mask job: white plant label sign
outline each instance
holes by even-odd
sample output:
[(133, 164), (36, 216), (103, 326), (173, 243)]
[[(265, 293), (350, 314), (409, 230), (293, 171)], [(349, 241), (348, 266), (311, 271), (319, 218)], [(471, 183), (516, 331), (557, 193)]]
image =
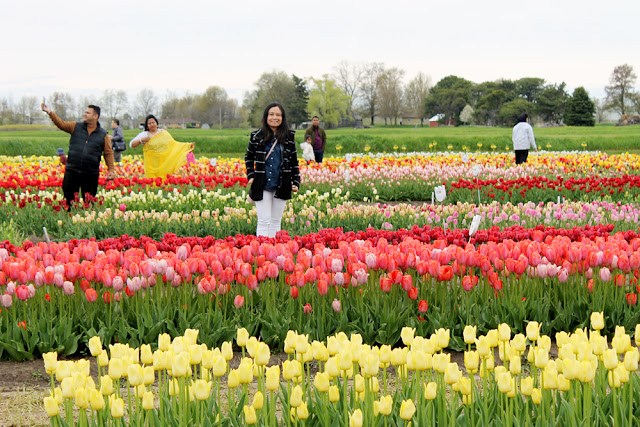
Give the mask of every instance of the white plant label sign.
[(436, 200), (439, 202), (443, 202), (446, 197), (446, 190), (444, 185), (440, 185), (440, 186), (435, 187), (435, 192)]
[(217, 165), (217, 160), (216, 158), (212, 158), (210, 161), (210, 165), (213, 167), (216, 167)]
[(472, 168), (472, 172), (474, 176), (475, 177), (476, 177), (480, 174), (481, 170), (481, 166), (480, 165), (476, 165)]
[(348, 170), (346, 170), (344, 174), (345, 183), (346, 181), (347, 183), (350, 179), (350, 171)]
[(469, 231), (469, 235), (470, 237), (475, 235), (479, 228), (479, 227), (481, 220), (481, 216), (479, 215), (475, 215), (472, 220), (472, 222)]

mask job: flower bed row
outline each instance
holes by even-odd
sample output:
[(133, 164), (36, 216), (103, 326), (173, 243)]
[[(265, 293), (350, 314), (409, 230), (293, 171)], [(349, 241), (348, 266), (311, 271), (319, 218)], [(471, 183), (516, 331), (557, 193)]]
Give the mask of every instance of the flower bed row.
[(550, 319), (545, 323), (548, 333), (580, 327), (586, 312), (607, 310), (615, 324), (634, 325), (640, 317), (637, 307), (637, 284), (640, 266), (640, 239), (636, 234), (588, 237), (574, 230), (581, 240), (573, 240), (551, 229), (522, 231), (533, 239), (491, 241), (475, 246), (450, 244), (443, 239), (424, 243), (407, 233), (398, 244), (389, 243), (386, 232), (362, 234), (363, 240), (343, 241), (338, 230), (333, 244), (325, 245), (321, 239), (283, 239), (281, 244), (253, 238), (240, 247), (237, 241), (209, 241), (210, 245), (198, 245), (205, 240), (170, 237), (163, 243), (176, 245), (164, 252), (153, 241), (132, 239), (118, 251), (118, 241), (100, 242), (88, 241), (17, 246), (14, 254), (0, 248), (0, 277), (2, 312), (0, 316), (0, 347), (11, 359), (31, 358), (52, 349), (71, 355), (85, 344), (89, 330), (107, 342), (143, 343), (160, 332), (178, 333), (191, 326), (200, 328), (211, 346), (225, 340), (237, 325), (245, 325), (271, 346), (282, 346), (286, 330), (294, 326), (316, 338), (340, 331), (361, 333), (368, 343), (394, 344), (398, 340), (401, 326), (411, 325), (426, 333), (442, 326), (458, 332), (461, 324), (474, 322), (484, 331), (507, 319), (519, 331), (527, 319)]
[[(297, 425), (342, 426), (405, 425), (410, 421), (417, 425), (541, 425), (636, 425), (639, 421), (637, 409), (640, 404), (638, 365), (640, 354), (623, 327), (618, 326), (610, 345), (600, 331), (604, 326), (604, 313), (593, 312), (590, 317), (592, 330), (560, 331), (554, 336), (558, 349), (556, 358), (551, 352), (551, 337), (541, 333), (539, 322), (528, 322), (525, 333), (515, 334), (506, 322), (478, 337), (475, 326), (466, 326), (461, 337), (467, 346), (463, 365), (451, 361), (451, 355), (443, 351), (449, 347), (452, 331), (440, 328), (428, 337), (406, 327), (402, 331), (402, 347), (365, 345), (361, 335), (340, 333), (318, 341), (289, 329), (285, 343), (288, 360), (274, 364), (269, 346), (242, 327), (235, 332), (236, 345), (242, 349), (242, 359), (231, 367), (234, 356), (231, 340), (215, 348), (196, 343), (202, 331), (189, 329), (175, 339), (162, 333), (152, 345), (131, 346), (118, 344), (106, 350), (95, 335), (90, 342), (91, 355), (97, 358), (98, 382), (94, 381), (88, 360), (58, 361), (56, 353), (44, 354), (45, 368), (51, 379), (50, 395), (44, 398), (44, 407), (53, 425), (65, 421), (67, 425), (76, 425), (73, 409), (78, 411), (77, 425), (119, 425), (126, 415), (130, 425), (213, 425), (222, 421), (234, 425)], [(635, 326), (635, 343), (640, 346), (640, 325)]]

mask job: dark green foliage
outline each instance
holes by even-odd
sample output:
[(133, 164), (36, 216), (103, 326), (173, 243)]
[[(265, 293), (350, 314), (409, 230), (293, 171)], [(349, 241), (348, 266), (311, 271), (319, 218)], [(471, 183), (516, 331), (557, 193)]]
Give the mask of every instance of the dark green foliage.
[(587, 92), (583, 87), (579, 87), (574, 90), (573, 95), (568, 102), (565, 115), (565, 124), (572, 126), (595, 126), (595, 108), (594, 104), (589, 97)]

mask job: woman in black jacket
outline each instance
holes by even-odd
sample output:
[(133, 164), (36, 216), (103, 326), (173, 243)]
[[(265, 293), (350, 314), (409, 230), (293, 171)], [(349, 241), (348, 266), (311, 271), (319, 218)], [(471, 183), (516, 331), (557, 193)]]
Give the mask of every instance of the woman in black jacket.
[(295, 132), (288, 128), (284, 107), (277, 103), (272, 103), (267, 106), (264, 112), (261, 129), (252, 132), (245, 157), (249, 190), (249, 196), (256, 202), (257, 218), (257, 236), (274, 237), (281, 228), (281, 223), (286, 201), (291, 198), (293, 192), (297, 192), (300, 185), (300, 179), (295, 141), (294, 137)]

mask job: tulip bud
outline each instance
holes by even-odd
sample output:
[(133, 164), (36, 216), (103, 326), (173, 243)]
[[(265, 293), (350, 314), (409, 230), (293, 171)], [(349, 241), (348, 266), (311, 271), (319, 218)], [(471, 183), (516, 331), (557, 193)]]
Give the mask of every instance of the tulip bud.
[(229, 373), (228, 378), (228, 387), (230, 388), (234, 388), (238, 387), (240, 383), (239, 381), (239, 377), (238, 372), (236, 369), (232, 369)]
[(89, 402), (92, 409), (98, 411), (103, 409), (105, 405), (104, 397), (103, 396), (98, 390), (92, 389), (90, 390), (89, 391)]
[(498, 326), (498, 337), (499, 341), (504, 341), (502, 342), (509, 341), (511, 338), (511, 331), (510, 326), (505, 323), (503, 323)]
[(51, 375), (56, 372), (58, 362), (57, 360), (57, 356), (58, 356), (57, 352), (50, 352), (43, 354), (43, 355), (45, 370), (49, 375)]
[(56, 400), (54, 396), (48, 396), (44, 398), (44, 404), (46, 412), (49, 417), (54, 417), (58, 416), (60, 412), (59, 405)]
[(252, 405), (254, 409), (259, 410), (264, 406), (264, 396), (262, 392), (259, 391), (258, 390), (254, 396)]
[(333, 403), (337, 402), (340, 398), (340, 392), (337, 386), (334, 385), (329, 388), (329, 400)]
[(267, 390), (272, 391), (277, 390), (279, 386), (280, 382), (280, 369), (278, 365), (266, 368), (266, 384)]
[(298, 419), (302, 420), (306, 420), (309, 416), (309, 413), (308, 408), (306, 402), (303, 401), (300, 405), (296, 407), (296, 412)]
[(112, 378), (108, 375), (105, 375), (101, 377), (100, 382), (100, 392), (103, 396), (107, 396), (113, 394), (114, 390), (113, 386), (113, 382)]
[(142, 408), (145, 410), (152, 410), (154, 407), (154, 396), (152, 392), (150, 391), (145, 391), (142, 397)]
[(260, 366), (264, 366), (268, 364), (271, 356), (270, 353), (270, 349), (268, 345), (264, 342), (260, 342), (258, 346), (255, 361), (256, 365)]
[(319, 372), (321, 373), (317, 373), (314, 379), (314, 385), (316, 389), (320, 392), (327, 392), (329, 388), (330, 384), (330, 380), (329, 375), (325, 372), (323, 373)]
[(464, 342), (467, 344), (474, 344), (476, 340), (477, 327), (468, 325), (464, 327), (463, 334)]
[(166, 351), (169, 350), (171, 343), (171, 338), (168, 333), (163, 333), (158, 336), (158, 349), (162, 351)]
[(251, 425), (255, 424), (257, 421), (257, 417), (255, 409), (252, 406), (244, 405), (243, 410), (246, 424)]
[(381, 397), (379, 403), (378, 409), (379, 413), (385, 416), (387, 416), (391, 414), (393, 406), (393, 399), (391, 395), (386, 395), (388, 396)]
[(363, 414), (361, 410), (360, 409), (356, 409), (353, 413), (349, 414), (349, 427), (362, 427), (363, 423)]
[(411, 420), (416, 411), (416, 407), (411, 399), (407, 399), (409, 400), (403, 400), (401, 405), (400, 412), (400, 416), (402, 419), (406, 421)]
[(401, 331), (401, 337), (403, 342), (405, 346), (410, 346), (412, 343), (414, 338), (415, 332), (415, 328), (405, 327), (403, 327)]
[(89, 339), (89, 348), (92, 356), (96, 357), (97, 356), (101, 354), (103, 350), (100, 337), (96, 335)]
[(604, 328), (604, 317), (603, 312), (593, 312), (590, 317), (592, 329), (596, 330), (600, 330)]
[(121, 398), (112, 398), (110, 402), (111, 412), (112, 417), (115, 418), (122, 418), (124, 415), (124, 400)]
[(193, 385), (195, 400), (202, 401), (208, 399), (210, 395), (211, 387), (211, 383), (201, 379), (197, 379)]
[(534, 342), (537, 341), (540, 335), (540, 326), (542, 326), (535, 321), (531, 321), (527, 324), (526, 331), (527, 337), (530, 341)]

